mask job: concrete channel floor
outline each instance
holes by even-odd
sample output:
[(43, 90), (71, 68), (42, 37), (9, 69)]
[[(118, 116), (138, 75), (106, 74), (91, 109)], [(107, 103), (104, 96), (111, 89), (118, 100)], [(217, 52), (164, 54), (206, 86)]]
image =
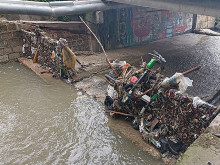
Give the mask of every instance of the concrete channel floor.
[[(212, 97), (212, 103), (216, 105), (220, 105), (220, 99), (219, 94), (215, 95), (220, 89), (220, 74), (219, 70), (220, 66), (220, 36), (210, 36), (206, 35), (189, 33), (189, 34), (182, 35), (136, 46), (125, 48), (107, 51), (107, 53), (111, 61), (117, 59), (126, 61), (132, 65), (139, 67), (142, 57), (144, 61), (150, 61), (151, 57), (147, 54), (155, 50), (160, 53), (165, 58), (167, 62), (165, 65), (164, 75), (171, 76), (177, 72), (182, 72), (198, 65), (203, 67), (199, 70), (186, 76), (193, 80), (193, 87), (188, 88), (187, 93), (193, 96), (198, 96), (206, 100), (210, 100)], [(82, 81), (75, 84), (76, 87), (84, 91), (89, 95), (94, 97), (98, 100), (103, 102), (105, 96), (107, 84), (104, 79), (104, 73), (108, 73), (107, 65), (105, 61), (105, 56), (101, 53), (88, 56), (78, 56), (77, 58), (87, 66), (86, 68), (82, 69), (78, 66), (79, 75), (77, 79)], [(197, 165), (210, 163), (213, 164), (220, 164), (220, 154), (219, 147), (220, 139), (212, 135), (213, 132), (220, 133), (220, 124), (219, 120), (220, 116), (219, 114), (206, 130), (205, 133), (198, 138), (178, 161), (178, 164), (193, 164)], [(156, 157), (160, 157), (159, 153), (151, 146), (145, 143), (141, 138), (139, 133), (131, 128), (129, 123), (125, 123), (118, 126), (111, 126), (113, 127), (150, 154)], [(164, 161), (169, 162), (169, 159)], [(216, 98), (213, 98), (214, 94)]]

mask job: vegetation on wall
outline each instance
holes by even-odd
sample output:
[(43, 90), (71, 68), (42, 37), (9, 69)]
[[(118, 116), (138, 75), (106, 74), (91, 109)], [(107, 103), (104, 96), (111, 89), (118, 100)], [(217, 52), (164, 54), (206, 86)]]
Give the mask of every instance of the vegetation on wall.
[(56, 19), (58, 19), (58, 21), (68, 22), (73, 20), (69, 17), (71, 16), (60, 16)]
[(216, 17), (216, 20), (215, 20), (218, 24), (220, 21), (220, 17)]

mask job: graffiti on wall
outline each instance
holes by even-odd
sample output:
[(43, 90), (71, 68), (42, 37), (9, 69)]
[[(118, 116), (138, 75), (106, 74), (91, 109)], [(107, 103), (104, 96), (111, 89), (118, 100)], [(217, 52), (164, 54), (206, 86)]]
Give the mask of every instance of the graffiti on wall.
[(125, 8), (127, 9), (123, 8), (125, 9), (121, 9), (119, 15), (119, 26), (120, 40), (120, 44), (125, 45), (123, 46), (128, 46), (133, 44), (133, 30), (131, 26), (131, 20), (133, 16), (132, 13), (132, 8)]
[(137, 37), (146, 37), (150, 34), (151, 28), (151, 21), (150, 21), (151, 19), (149, 15), (145, 17), (144, 15), (140, 15), (138, 11), (138, 9), (134, 9), (133, 11), (132, 26), (134, 33)]
[(117, 15), (117, 10), (113, 9), (115, 10), (108, 10), (104, 12), (103, 16), (104, 22), (97, 25), (98, 35), (99, 33), (99, 38), (105, 49), (109, 49), (114, 48), (118, 46), (117, 39), (118, 32), (117, 29), (118, 22), (116, 21)]
[(164, 11), (148, 11), (147, 9), (143, 8), (127, 8), (125, 9), (120, 9), (119, 12), (119, 26), (120, 44), (123, 46), (129, 46), (143, 42), (155, 40), (173, 36), (179, 34), (183, 33), (191, 29), (192, 25), (192, 23), (191, 19), (192, 15), (182, 13), (178, 12)]

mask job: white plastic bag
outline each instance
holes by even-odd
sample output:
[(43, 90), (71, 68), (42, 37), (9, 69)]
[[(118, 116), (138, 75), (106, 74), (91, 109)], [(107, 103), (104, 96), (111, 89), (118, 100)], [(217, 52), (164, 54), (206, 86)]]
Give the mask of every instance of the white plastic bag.
[(215, 109), (215, 106), (206, 102), (202, 100), (198, 97), (194, 97), (193, 100), (193, 104), (194, 108), (197, 108), (199, 106), (204, 105), (204, 104), (209, 106), (210, 107), (214, 107)]
[(193, 80), (192, 80), (187, 77), (183, 77), (185, 76), (181, 73), (175, 73), (172, 77), (168, 78), (168, 77), (164, 79), (162, 83), (161, 84), (162, 87), (167, 88), (177, 85), (178, 85), (179, 90), (178, 93), (182, 93), (181, 94), (185, 92), (187, 90), (188, 86), (192, 86), (192, 84)]
[(186, 91), (189, 86), (194, 86), (192, 84), (193, 80), (192, 80), (187, 77), (183, 77), (185, 76), (181, 73), (177, 73), (174, 75), (177, 75), (176, 81), (178, 84), (179, 89), (179, 93), (181, 93), (181, 94), (185, 92), (186, 92)]
[(110, 96), (113, 100), (118, 97), (118, 94), (117, 91), (114, 89), (115, 88), (110, 85), (108, 85), (107, 90), (107, 95)]
[(117, 58), (114, 62), (113, 60), (113, 63), (111, 63), (113, 67), (124, 67), (122, 66), (126, 65), (126, 61), (119, 61)]

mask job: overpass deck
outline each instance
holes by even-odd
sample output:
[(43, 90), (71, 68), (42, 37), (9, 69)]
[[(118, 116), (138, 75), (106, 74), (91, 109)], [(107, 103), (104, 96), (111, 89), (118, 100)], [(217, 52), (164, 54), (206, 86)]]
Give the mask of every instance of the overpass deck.
[(188, 13), (205, 15), (217, 17), (220, 17), (220, 1), (218, 0), (106, 0), (109, 1), (121, 3), (132, 5), (137, 5), (137, 6), (153, 8), (158, 9), (168, 10), (175, 11), (179, 11)]

